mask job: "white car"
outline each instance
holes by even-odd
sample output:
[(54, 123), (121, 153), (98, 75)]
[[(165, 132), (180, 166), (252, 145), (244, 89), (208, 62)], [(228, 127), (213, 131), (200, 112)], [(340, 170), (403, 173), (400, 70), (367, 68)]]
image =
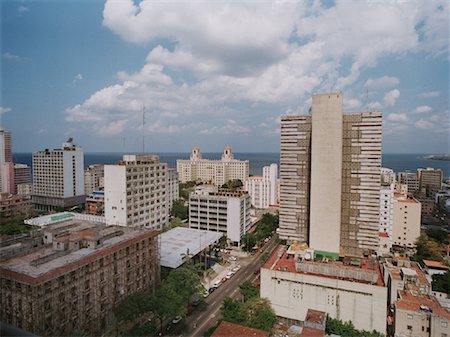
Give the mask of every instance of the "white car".
[(214, 282), (213, 285), (216, 289), (217, 288), (222, 284), (221, 280), (218, 280)]
[(206, 290), (203, 295), (204, 298), (208, 297), (210, 293), (208, 290)]
[(238, 259), (234, 256), (230, 256), (229, 260), (231, 261), (235, 261)]
[(179, 323), (182, 319), (182, 317), (180, 316), (176, 316), (172, 321), (173, 324), (175, 324)]
[(226, 274), (226, 278), (229, 279), (235, 274), (231, 272), (229, 272)]
[(235, 265), (233, 269), (236, 271), (240, 270), (241, 268), (241, 266), (240, 265), (236, 265), (236, 267)]

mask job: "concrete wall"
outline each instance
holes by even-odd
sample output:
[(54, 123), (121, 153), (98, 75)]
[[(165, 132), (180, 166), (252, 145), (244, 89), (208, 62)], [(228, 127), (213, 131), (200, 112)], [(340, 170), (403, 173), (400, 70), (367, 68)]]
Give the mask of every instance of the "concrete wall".
[(310, 275), (273, 270), (262, 268), (261, 273), (261, 296), (269, 299), (275, 312), (279, 316), (296, 320), (304, 321), (308, 309), (324, 311), (332, 317), (346, 321), (352, 321), (357, 329), (375, 330), (386, 334), (386, 314), (387, 288), (379, 286)]
[(310, 246), (318, 250), (339, 253), (340, 247), (341, 203), (342, 178), (343, 110), (343, 98), (342, 94), (313, 95), (312, 114), (311, 168), (310, 219)]
[(117, 165), (105, 165), (104, 169), (105, 179), (105, 213), (106, 223), (109, 225), (114, 225), (127, 226), (127, 209), (126, 180), (126, 167)]

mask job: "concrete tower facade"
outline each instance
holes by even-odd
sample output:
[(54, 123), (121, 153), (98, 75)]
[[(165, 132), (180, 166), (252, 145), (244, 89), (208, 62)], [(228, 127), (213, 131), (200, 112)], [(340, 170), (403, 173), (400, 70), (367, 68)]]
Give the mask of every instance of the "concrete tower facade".
[(329, 253), (336, 256), (341, 253), (348, 255), (360, 256), (365, 250), (377, 250), (378, 240), (381, 156), (382, 115), (378, 112), (343, 114), (343, 98), (341, 93), (335, 94), (314, 95), (311, 116), (284, 116), (281, 120), (280, 185), (280, 225), (279, 232), (280, 238), (289, 241), (307, 242), (312, 248)]

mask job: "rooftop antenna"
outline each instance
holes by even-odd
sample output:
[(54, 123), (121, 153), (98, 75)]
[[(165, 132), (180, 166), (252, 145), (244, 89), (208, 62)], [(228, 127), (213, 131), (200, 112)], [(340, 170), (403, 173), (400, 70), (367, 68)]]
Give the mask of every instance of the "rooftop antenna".
[(142, 118), (142, 153), (145, 153), (145, 121), (145, 104), (143, 105)]

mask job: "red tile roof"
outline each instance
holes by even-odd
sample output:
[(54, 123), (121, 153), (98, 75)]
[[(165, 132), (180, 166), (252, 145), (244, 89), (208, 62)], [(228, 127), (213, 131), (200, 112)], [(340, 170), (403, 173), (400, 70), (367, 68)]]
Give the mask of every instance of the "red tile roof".
[(240, 325), (233, 323), (222, 321), (211, 336), (212, 337), (269, 337), (269, 332), (264, 331)]
[(414, 294), (409, 291), (400, 290), (398, 293), (400, 298), (395, 304), (396, 309), (408, 311), (421, 312), (421, 306), (431, 308), (434, 314), (445, 318), (450, 319), (450, 312), (448, 312), (442, 307), (434, 296), (428, 295), (422, 295)]
[(388, 238), (389, 236), (387, 233), (383, 232), (379, 232), (379, 237), (384, 237)]
[(441, 262), (429, 260), (423, 260), (423, 263), (429, 268), (446, 269), (450, 269), (450, 268)]
[(305, 321), (307, 321), (313, 323), (323, 324), (326, 319), (326, 314), (325, 312), (311, 309), (308, 309)]
[(302, 337), (324, 337), (325, 335), (325, 331), (313, 328), (308, 327), (304, 327), (301, 334), (299, 335)]

